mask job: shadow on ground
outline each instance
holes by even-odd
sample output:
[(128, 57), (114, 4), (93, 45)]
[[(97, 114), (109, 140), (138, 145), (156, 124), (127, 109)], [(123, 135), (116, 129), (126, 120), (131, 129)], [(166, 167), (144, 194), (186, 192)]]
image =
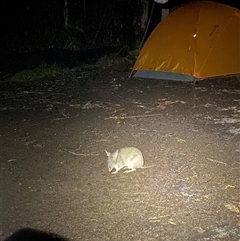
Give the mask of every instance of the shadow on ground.
[(24, 228), (24, 229), (19, 230), (12, 234), (11, 236), (4, 240), (5, 241), (66, 241), (68, 240), (55, 234), (50, 233), (46, 233), (42, 231), (32, 229), (28, 228)]

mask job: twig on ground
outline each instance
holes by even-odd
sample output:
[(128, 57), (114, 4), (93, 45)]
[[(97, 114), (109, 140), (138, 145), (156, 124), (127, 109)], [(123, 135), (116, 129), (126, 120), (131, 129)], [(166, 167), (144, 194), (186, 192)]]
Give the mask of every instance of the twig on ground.
[(53, 121), (57, 121), (67, 119), (71, 118), (69, 117), (63, 117), (61, 118), (56, 118), (51, 120), (51, 123)]
[(215, 160), (210, 158), (205, 158), (208, 160), (212, 162), (219, 163), (220, 164), (227, 165), (227, 163)]
[(105, 120), (110, 119), (123, 119), (138, 118), (144, 118), (158, 116), (163, 115), (161, 114), (148, 114), (146, 115), (142, 115), (128, 116), (112, 116), (105, 118)]
[(17, 159), (11, 159), (7, 160), (7, 162), (10, 162), (17, 161)]
[(100, 154), (94, 153), (77, 153), (73, 151), (68, 150), (62, 147), (61, 148), (61, 149), (71, 154), (79, 156), (97, 156)]

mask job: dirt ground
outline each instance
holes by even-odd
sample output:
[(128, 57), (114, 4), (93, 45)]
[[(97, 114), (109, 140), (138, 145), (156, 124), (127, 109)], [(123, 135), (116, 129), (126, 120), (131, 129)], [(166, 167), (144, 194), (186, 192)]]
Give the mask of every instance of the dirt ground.
[[(240, 80), (236, 77), (228, 77), (203, 81), (197, 84), (170, 81), (129, 79), (125, 71), (106, 71), (98, 76), (85, 75), (80, 71), (70, 71), (63, 75), (28, 83), (13, 83), (5, 82), (0, 84), (1, 100), (0, 104), (1, 138), (1, 215), (2, 223), (0, 233), (0, 240), (4, 239), (21, 228), (29, 228), (57, 234), (65, 240), (86, 241), (114, 240), (155, 241), (159, 240), (168, 241), (240, 241), (240, 195)], [(115, 175), (109, 173), (107, 167), (107, 157), (104, 150), (112, 151), (125, 146), (137, 146), (143, 153), (146, 166), (153, 165), (149, 168), (130, 173), (119, 172)]]

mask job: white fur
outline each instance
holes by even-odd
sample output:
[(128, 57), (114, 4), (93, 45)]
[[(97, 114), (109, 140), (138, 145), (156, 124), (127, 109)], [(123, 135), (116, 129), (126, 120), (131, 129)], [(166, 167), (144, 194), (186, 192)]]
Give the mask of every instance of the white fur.
[[(136, 168), (143, 168), (144, 162), (143, 154), (142, 153), (138, 148), (134, 147), (125, 147), (118, 150), (117, 150), (113, 153), (111, 153), (105, 150), (106, 153), (108, 157), (108, 166), (109, 172), (113, 173), (111, 174), (116, 174), (119, 170), (124, 169), (128, 169), (123, 173), (127, 173), (131, 172), (136, 171)], [(115, 169), (114, 173), (113, 170), (113, 169)]]

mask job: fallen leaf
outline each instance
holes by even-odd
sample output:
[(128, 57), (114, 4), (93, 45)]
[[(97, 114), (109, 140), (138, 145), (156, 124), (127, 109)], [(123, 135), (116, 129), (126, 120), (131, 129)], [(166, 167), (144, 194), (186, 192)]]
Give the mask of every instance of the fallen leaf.
[(169, 219), (168, 223), (174, 225), (176, 225), (176, 223), (170, 220)]
[(238, 207), (232, 204), (226, 204), (225, 207), (231, 211), (234, 212), (239, 213), (240, 212)]
[(186, 104), (186, 102), (184, 101), (176, 101), (182, 104)]
[(180, 138), (176, 138), (178, 142), (182, 143), (186, 142), (186, 141)]
[(229, 188), (235, 188), (235, 186), (228, 184), (227, 186), (226, 184), (226, 189)]
[(200, 233), (204, 233), (206, 231), (204, 230), (200, 227), (197, 231)]
[(164, 105), (170, 105), (176, 103), (172, 101), (166, 101), (165, 100)]
[(210, 198), (210, 194), (206, 194), (203, 196), (205, 199), (209, 199)]

